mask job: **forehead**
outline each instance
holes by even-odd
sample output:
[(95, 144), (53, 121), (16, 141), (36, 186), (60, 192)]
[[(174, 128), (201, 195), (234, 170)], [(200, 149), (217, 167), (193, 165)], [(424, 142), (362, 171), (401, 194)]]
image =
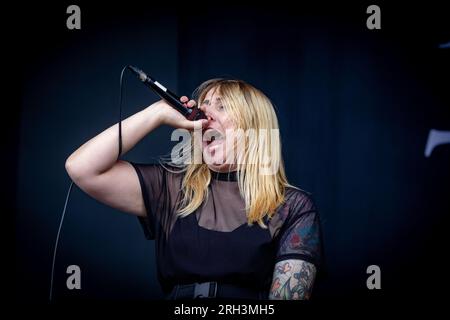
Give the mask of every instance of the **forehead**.
[(211, 102), (216, 102), (216, 101), (221, 99), (221, 97), (219, 87), (214, 87), (210, 89), (209, 89), (204, 97), (204, 100), (208, 100)]

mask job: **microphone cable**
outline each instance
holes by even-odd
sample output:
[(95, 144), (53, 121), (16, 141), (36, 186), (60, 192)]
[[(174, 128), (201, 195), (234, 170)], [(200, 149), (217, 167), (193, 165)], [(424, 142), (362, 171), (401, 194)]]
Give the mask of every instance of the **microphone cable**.
[[(69, 188), (67, 192), (66, 198), (59, 225), (56, 237), (53, 251), (53, 255), (51, 273), (50, 279), (49, 298), (49, 302), (52, 302), (53, 296), (54, 275), (56, 258), (57, 251), (61, 232), (63, 223), (65, 217), (66, 211), (70, 196), (74, 183), (75, 182), (71, 181)], [(123, 91), (123, 77), (124, 73), (128, 66), (124, 66), (121, 72), (119, 87), (119, 105), (118, 140), (118, 150), (119, 148), (117, 159), (118, 160), (120, 159), (122, 151), (122, 113)]]

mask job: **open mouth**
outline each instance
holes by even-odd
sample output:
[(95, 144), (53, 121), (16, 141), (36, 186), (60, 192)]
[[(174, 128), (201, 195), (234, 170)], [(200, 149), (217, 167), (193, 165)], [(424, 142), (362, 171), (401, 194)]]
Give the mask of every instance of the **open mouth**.
[(219, 131), (215, 129), (208, 129), (204, 131), (203, 136), (203, 145), (206, 146), (211, 146), (216, 145), (220, 143), (224, 140), (224, 135)]

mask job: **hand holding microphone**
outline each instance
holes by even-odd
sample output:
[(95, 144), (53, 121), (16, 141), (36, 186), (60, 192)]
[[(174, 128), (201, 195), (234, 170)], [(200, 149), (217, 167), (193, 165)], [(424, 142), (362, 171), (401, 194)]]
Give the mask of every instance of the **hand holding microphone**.
[[(172, 105), (168, 104), (166, 100), (162, 99), (163, 100), (158, 101), (152, 105), (155, 109), (155, 111), (158, 115), (159, 120), (161, 124), (169, 125), (176, 128), (181, 128), (185, 129), (190, 130), (206, 127), (208, 123), (208, 119), (189, 120), (185, 117), (178, 111), (174, 109)], [(186, 96), (182, 96), (179, 101), (187, 108), (191, 109), (196, 108), (196, 102), (193, 100), (189, 100)]]

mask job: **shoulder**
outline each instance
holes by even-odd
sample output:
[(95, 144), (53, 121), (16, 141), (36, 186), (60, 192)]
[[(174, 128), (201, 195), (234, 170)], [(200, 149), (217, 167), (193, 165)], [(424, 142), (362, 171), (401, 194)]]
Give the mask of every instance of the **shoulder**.
[(285, 204), (289, 207), (290, 211), (303, 212), (312, 211), (316, 211), (317, 209), (312, 193), (297, 187), (287, 187), (285, 194)]
[(274, 223), (290, 221), (290, 220), (298, 218), (301, 216), (310, 215), (315, 215), (317, 212), (317, 208), (315, 202), (311, 193), (305, 190), (295, 187), (290, 186), (285, 188), (285, 195), (283, 203), (279, 207), (275, 216)]

